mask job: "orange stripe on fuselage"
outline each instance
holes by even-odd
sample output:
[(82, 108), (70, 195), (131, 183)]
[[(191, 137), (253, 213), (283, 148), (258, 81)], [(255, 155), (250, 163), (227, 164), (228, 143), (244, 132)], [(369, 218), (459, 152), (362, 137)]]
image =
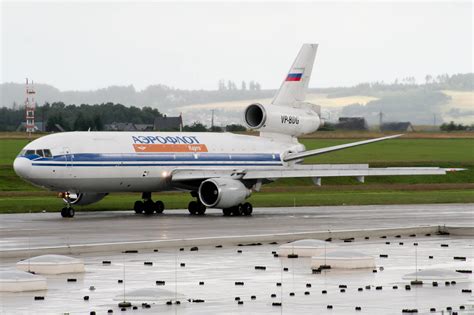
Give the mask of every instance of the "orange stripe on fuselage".
[(208, 152), (207, 146), (204, 144), (132, 144), (136, 152)]

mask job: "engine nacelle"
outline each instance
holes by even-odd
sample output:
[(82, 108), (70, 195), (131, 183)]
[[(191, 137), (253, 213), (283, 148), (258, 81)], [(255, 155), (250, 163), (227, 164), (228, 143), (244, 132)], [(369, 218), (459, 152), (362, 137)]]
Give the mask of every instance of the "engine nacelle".
[(251, 192), (241, 181), (229, 178), (213, 178), (203, 181), (201, 184), (198, 191), (200, 201), (207, 207), (224, 209), (225, 208), (229, 208), (238, 205), (243, 202), (246, 198), (250, 196)]
[(103, 199), (109, 193), (77, 193), (79, 194), (66, 192), (67, 193), (62, 193), (63, 199), (66, 203), (76, 205), (88, 205), (99, 201)]
[(286, 106), (270, 105), (264, 105), (256, 103), (248, 106), (244, 113), (244, 120), (248, 127), (252, 129), (257, 129), (262, 132), (277, 133), (293, 136), (297, 136), (310, 133), (315, 131), (321, 126), (321, 121), (319, 113), (309, 106), (290, 107)]

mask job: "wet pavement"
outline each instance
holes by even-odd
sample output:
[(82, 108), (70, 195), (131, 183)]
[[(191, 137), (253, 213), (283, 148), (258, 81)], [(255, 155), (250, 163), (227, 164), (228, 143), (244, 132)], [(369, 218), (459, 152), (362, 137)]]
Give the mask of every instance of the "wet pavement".
[[(440, 313), (450, 307), (455, 311), (466, 309), (458, 314), (468, 314), (470, 294), (461, 291), (473, 288), (473, 274), (466, 274), (466, 279), (447, 286), (442, 280), (435, 288), (430, 280), (419, 286), (411, 286), (411, 290), (406, 290), (405, 286), (410, 284), (408, 280), (403, 280), (404, 275), (415, 271), (415, 242), (418, 243), (416, 259), (419, 269), (442, 268), (449, 270), (473, 270), (473, 240), (469, 237), (432, 235), (415, 237), (404, 236), (370, 239), (357, 239), (349, 244), (339, 240), (333, 241), (338, 247), (357, 250), (375, 257), (377, 273), (371, 269), (345, 270), (329, 270), (313, 275), (310, 265), (310, 258), (291, 259), (273, 256), (272, 252), (277, 250), (278, 244), (267, 244), (248, 246), (199, 247), (197, 251), (191, 251), (190, 248), (146, 250), (135, 253), (113, 253), (106, 255), (76, 255), (85, 261), (86, 272), (81, 274), (46, 275), (49, 290), (23, 293), (1, 293), (1, 312), (7, 314), (30, 313), (45, 314), (84, 314), (93, 311), (103, 315), (110, 309), (115, 314), (142, 313), (146, 314), (167, 313), (192, 314), (266, 313), (309, 314), (401, 314), (403, 309), (417, 309), (419, 314), (428, 314), (433, 307)], [(125, 284), (125, 299), (138, 309), (128, 308), (122, 311), (118, 304), (123, 298)], [(14, 258), (2, 262), (1, 267), (9, 267), (15, 263)], [(465, 256), (467, 261), (453, 260), (455, 256)], [(43, 301), (35, 301), (34, 296), (45, 296)], [(67, 282), (68, 278), (75, 278), (78, 282)], [(103, 260), (108, 260), (111, 264), (104, 264)], [(381, 259), (380, 254), (389, 256)], [(266, 267), (257, 270), (255, 266)], [(89, 300), (85, 301), (83, 296), (88, 296)], [(283, 305), (272, 306), (275, 302)], [(449, 246), (441, 248), (441, 243)], [(148, 308), (141, 303), (150, 304)], [(89, 290), (92, 285), (96, 290)], [(237, 299), (244, 303), (239, 305)], [(171, 300), (172, 305), (165, 304)], [(146, 261), (153, 265), (145, 265)]]
[(221, 210), (209, 210), (205, 216), (190, 216), (187, 210), (170, 210), (161, 215), (145, 216), (136, 214), (132, 211), (86, 212), (77, 212), (74, 219), (64, 219), (57, 213), (7, 214), (0, 215), (0, 250), (19, 248), (55, 246), (65, 246), (77, 244), (87, 244), (135, 241), (181, 239), (188, 238), (233, 236), (263, 234), (354, 229), (374, 229), (409, 226), (445, 225), (450, 226), (474, 226), (474, 204), (431, 204), (427, 205), (399, 205), (300, 207), (290, 208), (256, 208), (252, 217), (223, 217)]
[[(419, 286), (411, 285), (409, 291), (404, 287), (411, 283), (402, 276), (415, 271), (415, 261), (419, 270), (440, 268), (452, 271), (474, 269), (473, 204), (452, 204), (446, 205), (412, 205), (278, 208), (257, 208), (252, 217), (223, 217), (219, 211), (212, 211), (206, 216), (190, 216), (183, 210), (148, 217), (127, 212), (105, 212), (77, 213), (74, 219), (63, 219), (56, 213), (20, 214), (0, 215), (1, 254), (11, 250), (77, 244), (121, 243), (123, 248), (94, 253), (73, 252), (70, 256), (84, 260), (86, 272), (82, 274), (46, 275), (49, 290), (17, 293), (0, 292), (0, 314), (87, 314), (94, 311), (98, 314), (149, 314), (164, 313), (187, 314), (272, 313), (303, 314), (402, 314), (403, 310), (417, 310), (419, 314), (449, 314), (449, 309), (460, 314), (474, 314), (472, 292), (474, 282), (472, 273), (462, 273), (467, 277), (454, 283), (439, 281), (436, 287), (430, 280)], [(333, 236), (332, 242), (339, 248), (355, 250), (374, 256), (377, 268), (373, 269), (341, 270), (331, 269), (313, 275), (310, 258), (289, 259), (272, 255), (282, 243), (281, 233), (351, 230), (355, 237), (352, 241)], [(208, 244), (191, 251), (191, 246), (163, 247), (140, 249), (135, 253), (123, 253), (130, 241), (181, 240), (200, 237), (212, 238)], [(428, 225), (464, 227), (461, 232), (448, 235), (436, 235), (437, 227), (429, 231)], [(13, 268), (19, 258), (2, 256), (0, 268)], [(223, 241), (227, 237), (244, 237), (246, 242), (239, 246)], [(399, 236), (394, 233), (381, 236), (387, 228), (402, 228)], [(133, 305), (123, 310), (117, 304), (124, 299)], [(35, 300), (34, 296), (44, 296), (44, 300)], [(268, 236), (263, 242), (259, 236), (264, 234)], [(403, 227), (416, 227), (409, 232)], [(462, 261), (453, 257), (466, 257)], [(356, 230), (365, 230), (357, 235)]]

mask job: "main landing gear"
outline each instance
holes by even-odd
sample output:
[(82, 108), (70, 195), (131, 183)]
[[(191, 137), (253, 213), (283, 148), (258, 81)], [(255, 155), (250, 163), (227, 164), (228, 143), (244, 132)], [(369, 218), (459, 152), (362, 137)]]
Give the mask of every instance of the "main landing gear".
[(223, 209), (223, 215), (226, 216), (249, 216), (251, 215), (253, 211), (253, 207), (251, 203), (247, 202), (233, 207)]
[(151, 192), (144, 192), (143, 191), (142, 196), (143, 201), (139, 200), (134, 203), (134, 210), (137, 214), (141, 214), (143, 213), (147, 215), (150, 215), (154, 213), (161, 214), (164, 210), (164, 204), (163, 202), (159, 200), (155, 202), (151, 199)]
[(190, 201), (188, 205), (188, 210), (191, 215), (204, 215), (206, 211), (206, 206), (200, 202), (197, 192), (193, 191), (192, 193), (191, 191), (191, 196), (196, 198), (198, 200), (196, 201)]
[(188, 210), (191, 215), (204, 215), (206, 210), (206, 206), (205, 206), (199, 201), (190, 201), (188, 205)]
[(70, 218), (74, 217), (75, 213), (75, 211), (70, 205), (66, 205), (68, 206), (63, 207), (61, 211), (61, 216), (64, 218)]

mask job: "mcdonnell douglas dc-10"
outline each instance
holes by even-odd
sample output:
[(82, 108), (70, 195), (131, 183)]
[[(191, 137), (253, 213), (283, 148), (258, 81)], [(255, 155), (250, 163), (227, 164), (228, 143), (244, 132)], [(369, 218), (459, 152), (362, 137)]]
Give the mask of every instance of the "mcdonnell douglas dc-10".
[(444, 174), (451, 169), (433, 167), (401, 168), (369, 168), (367, 164), (309, 165), (300, 163), (307, 157), (393, 138), (400, 135), (390, 136), (307, 151), (298, 140), (298, 136), (314, 132), (323, 124), (320, 106), (304, 102), (317, 49), (317, 44), (304, 44), (301, 49), (271, 104), (251, 104), (244, 110), (244, 121), (249, 128), (259, 131), (259, 136), (240, 135), (227, 133), (149, 132), (69, 132), (48, 135), (35, 140), (24, 147), (14, 162), (14, 170), (20, 177), (33, 184), (60, 193), (66, 204), (60, 213), (64, 217), (74, 217), (73, 205), (85, 205), (97, 202), (112, 192), (137, 192), (142, 194), (142, 200), (135, 201), (134, 212), (147, 214), (162, 213), (165, 207), (162, 201), (152, 201), (152, 192), (179, 190), (189, 191), (194, 200), (189, 203), (188, 209), (191, 214), (204, 214), (207, 208), (222, 209), (224, 215), (252, 215), (252, 205), (245, 201), (254, 191), (259, 191), (262, 185), (280, 178), (299, 177), (310, 177), (319, 186), (323, 177), (352, 176), (363, 182), (364, 176), (399, 175), (423, 175)]

